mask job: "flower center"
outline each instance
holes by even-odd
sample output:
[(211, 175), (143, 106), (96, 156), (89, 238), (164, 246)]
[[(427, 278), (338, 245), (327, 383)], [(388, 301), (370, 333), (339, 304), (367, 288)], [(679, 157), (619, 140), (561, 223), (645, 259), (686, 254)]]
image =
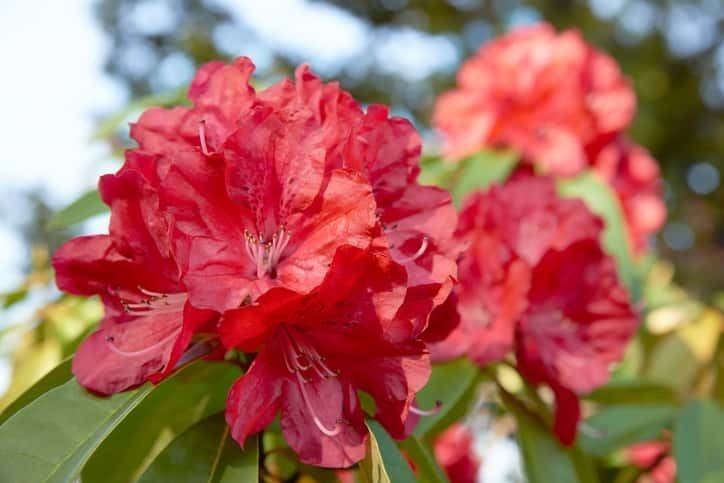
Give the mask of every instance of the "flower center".
[(324, 357), (320, 355), (312, 345), (304, 341), (302, 337), (294, 337), (289, 329), (282, 327), (280, 333), (283, 360), (288, 371), (296, 377), (303, 400), (317, 428), (324, 434), (331, 437), (338, 435), (343, 428), (344, 420), (336, 420), (334, 428), (330, 429), (323, 423), (317, 414), (305, 386), (312, 381), (315, 376), (323, 380), (338, 376), (336, 372), (332, 370), (326, 365)]
[(262, 278), (268, 273), (272, 278), (276, 277), (276, 267), (281, 257), (291, 238), (290, 232), (282, 225), (277, 233), (273, 234), (270, 240), (266, 240), (260, 232), (255, 236), (246, 229), (244, 233), (246, 251), (256, 268), (256, 273), (258, 278)]

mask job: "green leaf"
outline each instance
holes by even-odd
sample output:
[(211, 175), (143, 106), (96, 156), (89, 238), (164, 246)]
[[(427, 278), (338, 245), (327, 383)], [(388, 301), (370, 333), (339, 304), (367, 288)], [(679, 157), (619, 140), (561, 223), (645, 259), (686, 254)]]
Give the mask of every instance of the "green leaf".
[(517, 436), (523, 459), (525, 472), (529, 483), (596, 483), (597, 477), (590, 460), (575, 445), (571, 448), (564, 448), (555, 438), (544, 424), (519, 401), (509, 394), (502, 392), (501, 396), (506, 406), (515, 417), (517, 422)]
[(606, 385), (585, 396), (585, 399), (606, 405), (621, 404), (668, 403), (675, 404), (678, 399), (676, 392), (670, 387), (660, 383), (638, 379), (634, 380), (613, 380)]
[(359, 469), (361, 478), (364, 483), (391, 483), (390, 478), (385, 468), (381, 452), (375, 436), (370, 427), (370, 432), (366, 457), (359, 463)]
[(370, 430), (370, 446), (367, 456), (360, 464), (360, 470), (367, 483), (410, 482), (416, 481), (416, 478), (407, 462), (400, 452), (398, 446), (379, 423), (373, 420), (368, 420), (367, 424)]
[(401, 443), (401, 446), (415, 463), (420, 475), (419, 480), (420, 483), (448, 483), (449, 481), (447, 477), (436, 461), (432, 451), (417, 437), (411, 436)]
[(39, 380), (8, 405), (0, 414), (0, 425), (24, 407), (43, 394), (56, 387), (68, 381), (72, 376), (71, 368), (72, 358), (68, 358), (52, 369)]
[(442, 403), (439, 411), (434, 415), (421, 417), (415, 429), (414, 434), (420, 437), (428, 437), (440, 432), (454, 422), (460, 420), (467, 412), (474, 396), (480, 372), (477, 367), (467, 359), (462, 358), (453, 361), (434, 365), (430, 379), (426, 385), (417, 395), (417, 403), (422, 409), (433, 408), (438, 400)]
[(466, 195), (475, 190), (484, 190), (494, 183), (504, 181), (515, 167), (518, 160), (517, 154), (512, 151), (502, 151), (484, 150), (475, 154), (457, 161), (448, 161), (438, 158), (424, 158), (421, 163), (422, 170), (419, 179), (420, 183), (438, 185), (450, 190), (454, 203), (459, 206)]
[(82, 473), (84, 481), (102, 481), (106, 483), (124, 483), (137, 480), (154, 458), (177, 436), (202, 419), (223, 410), (229, 388), (241, 374), (239, 368), (231, 364), (198, 362), (185, 367), (156, 387), (152, 393), (125, 418), (124, 422), (107, 437), (89, 460)]
[(460, 206), (464, 198), (471, 192), (488, 188), (491, 184), (504, 181), (512, 171), (518, 162), (517, 154), (512, 151), (481, 151), (460, 161), (458, 170), (452, 176), (450, 190), (456, 206)]
[(680, 413), (674, 425), (673, 451), (677, 466), (677, 478), (680, 483), (712, 483), (724, 481), (724, 410), (713, 402), (693, 401), (686, 406)]
[(0, 305), (6, 309), (20, 302), (26, 298), (29, 293), (29, 288), (26, 286), (24, 286), (6, 293), (0, 294)]
[(633, 259), (627, 236), (626, 226), (620, 203), (612, 189), (592, 173), (588, 172), (573, 179), (559, 181), (558, 187), (560, 192), (563, 196), (581, 198), (592, 211), (603, 218), (605, 225), (603, 236), (603, 243), (606, 249), (616, 260), (619, 276), (630, 292), (634, 301), (640, 300), (641, 294), (641, 282), (636, 263)]
[(590, 454), (598, 456), (604, 456), (635, 443), (657, 438), (663, 429), (673, 421), (677, 411), (676, 406), (670, 405), (633, 405), (615, 406), (604, 409), (590, 418), (586, 420), (580, 432), (580, 443), (583, 449)]
[(197, 423), (174, 440), (153, 462), (140, 479), (140, 483), (186, 483), (235, 483), (259, 481), (259, 459), (258, 436), (247, 438), (243, 451), (229, 435), (229, 428), (222, 413), (207, 418)]
[(724, 325), (724, 317), (718, 311), (711, 309), (703, 310), (696, 320), (687, 323), (665, 337), (655, 345), (651, 353), (645, 373), (647, 378), (668, 385), (681, 393), (686, 394), (691, 386), (695, 383), (702, 369), (710, 364), (715, 355), (721, 332)]
[(86, 220), (95, 215), (107, 212), (108, 208), (102, 201), (97, 190), (94, 189), (84, 194), (70, 205), (55, 213), (48, 223), (48, 228), (54, 230), (66, 228)]
[(152, 386), (146, 385), (138, 389), (106, 398), (99, 398), (89, 394), (73, 379), (49, 391), (15, 414), (0, 427), (0, 481), (13, 482), (51, 482), (66, 483), (74, 480), (89, 457), (98, 446), (152, 390)]

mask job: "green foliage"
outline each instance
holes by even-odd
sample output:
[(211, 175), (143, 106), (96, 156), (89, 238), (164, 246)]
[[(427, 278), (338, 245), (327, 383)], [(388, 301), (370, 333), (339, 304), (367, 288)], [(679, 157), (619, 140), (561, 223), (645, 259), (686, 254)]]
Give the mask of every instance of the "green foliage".
[(401, 448), (405, 450), (409, 456), (415, 463), (420, 474), (420, 483), (446, 483), (449, 481), (447, 477), (436, 461), (432, 449), (417, 437), (413, 435), (400, 444)]
[(588, 172), (569, 180), (559, 181), (559, 189), (562, 196), (581, 198), (592, 211), (604, 219), (605, 225), (602, 239), (604, 247), (616, 260), (619, 275), (631, 294), (633, 301), (641, 299), (641, 277), (638, 271), (637, 264), (632, 255), (621, 206), (615, 194), (611, 188), (592, 173)]
[(72, 359), (68, 358), (54, 368), (14, 400), (4, 409), (0, 413), (0, 425), (24, 407), (50, 390), (66, 382), (72, 377), (71, 369)]
[(668, 405), (625, 405), (623, 406), (614, 406), (604, 409), (585, 421), (580, 436), (580, 444), (587, 453), (597, 456), (604, 456), (612, 452), (636, 443), (658, 438), (665, 427), (669, 426), (676, 416), (677, 407)]
[(560, 445), (546, 425), (522, 403), (509, 394), (503, 392), (501, 396), (507, 408), (515, 417), (517, 424), (517, 435), (524, 463), (525, 473), (529, 483), (596, 483), (598, 479), (589, 458), (583, 454), (577, 446), (566, 448)]
[(705, 401), (691, 401), (680, 413), (674, 425), (673, 451), (677, 465), (677, 475), (679, 483), (715, 483), (724, 481), (724, 410), (714, 403)]
[(463, 418), (470, 408), (479, 377), (479, 369), (468, 360), (463, 358), (434, 365), (430, 379), (427, 384), (417, 395), (417, 402), (423, 409), (435, 406), (437, 402), (441, 402), (440, 411), (430, 416), (421, 417), (413, 433), (419, 437), (435, 435), (443, 430), (454, 422)]
[(93, 189), (84, 194), (72, 203), (54, 215), (48, 223), (48, 229), (63, 229), (80, 223), (96, 215), (107, 212), (108, 208), (102, 201), (97, 190)]
[(369, 420), (367, 424), (370, 430), (370, 447), (367, 456), (360, 464), (360, 471), (367, 483), (384, 483), (388, 482), (395, 483), (400, 482), (417, 481), (407, 462), (400, 452), (397, 445), (380, 424), (373, 420)]
[(94, 453), (83, 470), (83, 478), (88, 481), (102, 481), (106, 483), (123, 483), (136, 480), (146, 467), (173, 439), (203, 418), (223, 410), (228, 389), (241, 374), (237, 367), (229, 364), (196, 362), (184, 368), (154, 388), (151, 394), (126, 416), (122, 424), (106, 438)]
[(230, 436), (228, 426), (222, 414), (216, 414), (200, 421), (177, 438), (156, 458), (140, 479), (140, 483), (196, 483), (200, 482), (213, 483), (229, 483), (254, 482), (258, 480), (259, 468), (259, 455), (258, 438), (254, 436), (247, 438), (243, 451)]
[(75, 479), (88, 459), (101, 443), (152, 390), (152, 386), (146, 385), (138, 389), (106, 398), (101, 398), (90, 395), (73, 379), (46, 393), (15, 414), (0, 427), (0, 481), (17, 482), (21, 481), (66, 483)]
[(475, 154), (457, 161), (448, 161), (438, 158), (426, 158), (422, 163), (422, 171), (420, 175), (420, 182), (424, 184), (434, 184), (442, 186), (450, 191), (454, 202), (459, 207), (467, 195), (476, 190), (484, 190), (494, 183), (503, 182), (513, 170), (519, 158), (513, 151), (504, 151), (482, 150)]

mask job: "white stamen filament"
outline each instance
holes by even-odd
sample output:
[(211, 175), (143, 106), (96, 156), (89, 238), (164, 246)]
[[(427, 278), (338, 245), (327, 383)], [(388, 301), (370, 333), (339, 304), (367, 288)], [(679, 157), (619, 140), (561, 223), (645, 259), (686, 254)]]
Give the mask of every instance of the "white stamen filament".
[(282, 226), (277, 234), (275, 234), (271, 237), (271, 241), (267, 242), (261, 234), (257, 235), (256, 237), (246, 230), (244, 234), (246, 243), (245, 246), (247, 253), (252, 261), (256, 266), (257, 277), (262, 278), (276, 267), (281, 257), (291, 238), (290, 232)]
[(121, 356), (128, 357), (134, 356), (133, 357), (145, 355), (149, 353), (155, 352), (158, 347), (167, 343), (180, 335), (181, 327), (179, 328), (158, 342), (146, 348), (136, 351), (126, 351), (119, 348), (115, 345), (113, 336), (107, 336), (106, 341), (110, 349), (115, 353)]
[(423, 237), (419, 248), (413, 255), (399, 259), (398, 262), (405, 263), (413, 261), (417, 259), (423, 255), (429, 246), (429, 242), (427, 237)]
[[(305, 404), (317, 428), (326, 436), (333, 437), (339, 434), (344, 427), (337, 421), (332, 429), (327, 428), (318, 416), (310, 400), (306, 387), (310, 380), (306, 379), (302, 373), (311, 369), (323, 380), (329, 377), (334, 377), (337, 375), (324, 364), (324, 360), (312, 346), (295, 339), (285, 328), (280, 331), (282, 342), (282, 356), (286, 367), (289, 372), (295, 374), (300, 391)], [(301, 358), (306, 359), (307, 363), (302, 363)]]
[(300, 373), (298, 371), (296, 375), (301, 393), (306, 406), (310, 413), (317, 428), (324, 434), (330, 437), (333, 437), (339, 434), (343, 429), (342, 425), (337, 422), (335, 423), (335, 427), (331, 430), (326, 427), (315, 412), (305, 388), (306, 381), (302, 378)]
[(435, 408), (428, 410), (422, 410), (417, 407), (413, 405), (410, 405), (409, 411), (417, 415), (424, 416), (430, 416), (435, 414), (439, 412), (443, 403), (439, 400), (435, 402)]
[(201, 146), (202, 152), (205, 156), (209, 156), (211, 153), (209, 150), (206, 142), (205, 129), (206, 122), (202, 119), (199, 123), (199, 138)]

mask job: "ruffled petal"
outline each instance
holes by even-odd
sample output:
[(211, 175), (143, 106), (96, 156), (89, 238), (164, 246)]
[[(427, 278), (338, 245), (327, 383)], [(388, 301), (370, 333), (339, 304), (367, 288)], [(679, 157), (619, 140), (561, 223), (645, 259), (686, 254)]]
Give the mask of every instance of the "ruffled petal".
[(231, 436), (243, 447), (247, 437), (264, 429), (270, 424), (279, 410), (285, 376), (275, 359), (277, 354), (267, 350), (259, 353), (254, 360), (247, 373), (234, 383), (227, 398), (225, 418), (231, 429)]

